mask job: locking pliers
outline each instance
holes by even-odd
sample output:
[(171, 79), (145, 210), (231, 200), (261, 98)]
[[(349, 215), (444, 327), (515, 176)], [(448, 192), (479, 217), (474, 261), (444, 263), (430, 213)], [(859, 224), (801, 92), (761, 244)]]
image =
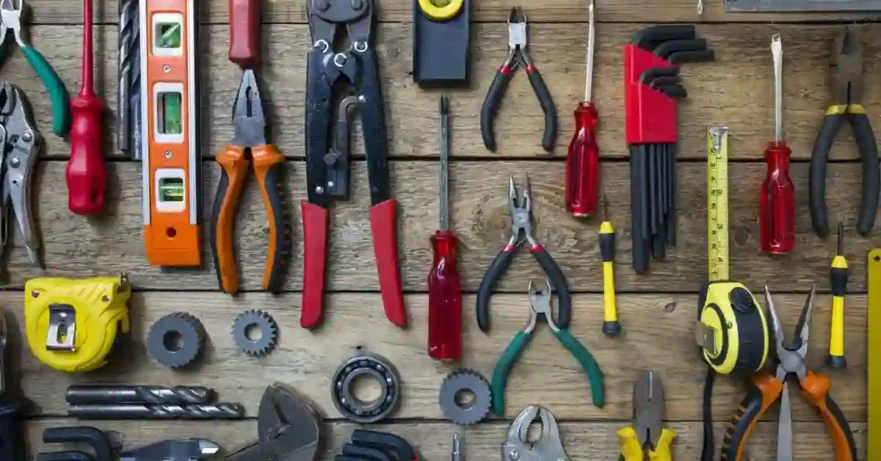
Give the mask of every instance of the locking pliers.
[[(544, 407), (532, 405), (522, 411), (509, 427), (507, 439), (502, 446), (502, 461), (570, 461), (564, 449), (556, 421), (552, 413)], [(535, 442), (529, 442), (528, 437), (529, 426), (535, 421), (541, 421), (541, 434)]]
[(32, 120), (31, 111), (23, 92), (14, 85), (4, 82), (0, 86), (0, 144), (2, 148), (0, 152), (0, 257), (5, 249), (9, 233), (8, 215), (10, 203), (32, 264), (40, 264), (39, 251), (40, 243), (35, 228), (31, 199), (31, 185), (34, 168), (43, 137), (36, 129)]

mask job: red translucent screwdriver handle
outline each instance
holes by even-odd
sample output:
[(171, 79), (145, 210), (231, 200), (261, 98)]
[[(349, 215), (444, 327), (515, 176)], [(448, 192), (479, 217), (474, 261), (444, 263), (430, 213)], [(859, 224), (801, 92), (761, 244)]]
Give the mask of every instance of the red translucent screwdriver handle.
[(763, 252), (773, 254), (784, 254), (793, 250), (795, 242), (794, 213), (795, 190), (789, 174), (789, 162), (791, 151), (783, 141), (770, 143), (765, 152), (767, 167), (767, 174), (761, 190), (760, 229), (760, 239)]
[(456, 264), (456, 252), (457, 240), (454, 234), (448, 231), (437, 231), (431, 238), (433, 249), (433, 258), (432, 269), (428, 278), (429, 299), (428, 322), (428, 352), (430, 357), (437, 360), (456, 360), (462, 357), (462, 328), (461, 283)]
[(574, 113), (576, 130), (568, 149), (565, 178), (565, 191), (566, 209), (572, 215), (578, 217), (588, 216), (594, 214), (597, 208), (599, 156), (599, 150), (596, 139), (596, 129), (598, 114), (593, 104), (589, 102), (580, 102)]

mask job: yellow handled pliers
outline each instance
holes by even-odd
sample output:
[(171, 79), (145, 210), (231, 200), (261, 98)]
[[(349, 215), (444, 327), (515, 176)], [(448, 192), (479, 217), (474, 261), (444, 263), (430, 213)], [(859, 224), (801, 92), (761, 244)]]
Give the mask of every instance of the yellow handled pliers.
[(677, 433), (663, 427), (664, 395), (663, 387), (660, 379), (654, 371), (644, 371), (634, 386), (633, 399), (633, 425), (620, 429), (618, 435), (621, 444), (620, 459), (624, 461), (672, 461), (672, 444)]

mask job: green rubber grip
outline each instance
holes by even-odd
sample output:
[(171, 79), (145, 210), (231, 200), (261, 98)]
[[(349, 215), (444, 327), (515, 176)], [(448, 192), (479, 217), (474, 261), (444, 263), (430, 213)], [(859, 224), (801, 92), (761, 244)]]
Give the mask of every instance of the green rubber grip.
[(25, 57), (35, 72), (43, 82), (49, 94), (52, 107), (53, 124), (52, 131), (57, 135), (63, 137), (69, 133), (71, 121), (69, 97), (66, 89), (62, 81), (48, 62), (35, 48), (28, 46), (20, 48)]
[(576, 357), (584, 370), (590, 383), (592, 399), (594, 405), (599, 408), (603, 407), (605, 402), (604, 395), (603, 374), (598, 364), (592, 355), (585, 346), (566, 330), (560, 329), (554, 333), (563, 346)]
[(514, 364), (531, 338), (530, 334), (520, 331), (513, 338), (497, 362), (491, 379), (492, 399), (493, 412), (499, 416), (503, 416), (505, 407), (504, 398), (504, 392), (508, 376)]

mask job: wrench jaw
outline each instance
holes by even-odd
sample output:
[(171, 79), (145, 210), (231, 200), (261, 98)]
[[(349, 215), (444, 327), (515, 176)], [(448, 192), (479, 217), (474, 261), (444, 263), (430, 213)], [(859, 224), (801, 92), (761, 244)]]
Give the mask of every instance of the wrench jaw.
[(259, 449), (265, 458), (281, 461), (310, 461), (316, 458), (319, 450), (322, 433), (322, 417), (311, 403), (291, 387), (280, 383), (276, 383), (267, 387), (261, 400), (258, 417)]
[[(570, 461), (563, 447), (558, 425), (552, 413), (544, 407), (530, 405), (519, 414), (509, 428), (507, 439), (502, 446), (502, 461)], [(535, 421), (539, 421), (541, 425), (541, 432), (537, 440), (530, 442), (528, 434), (530, 425)]]

